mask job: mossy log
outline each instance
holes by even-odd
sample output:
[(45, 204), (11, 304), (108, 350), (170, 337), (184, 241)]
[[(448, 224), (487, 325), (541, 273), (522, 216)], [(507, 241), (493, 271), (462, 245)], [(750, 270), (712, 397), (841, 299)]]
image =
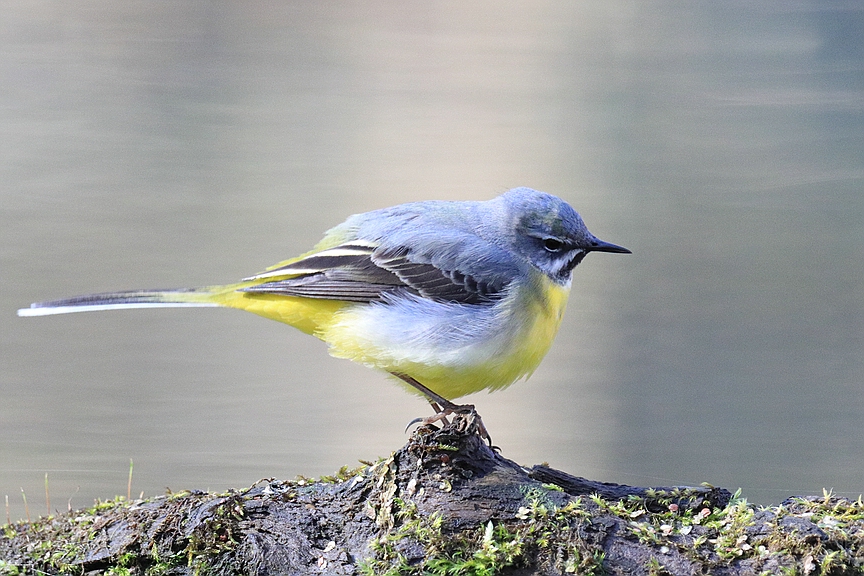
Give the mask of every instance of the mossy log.
[(830, 497), (791, 499), (774, 508), (756, 509), (722, 488), (638, 488), (588, 481), (544, 466), (522, 467), (489, 448), (476, 431), (476, 420), (467, 415), (440, 429), (428, 425), (415, 431), (406, 445), (386, 459), (317, 480), (261, 481), (247, 489), (215, 494), (193, 491), (134, 501), (119, 499), (36, 522), (6, 525), (0, 541), (0, 575), (35, 574), (107, 574), (120, 575), (243, 574), (266, 575), (345, 574), (538, 575), (574, 573), (579, 574), (731, 575), (740, 574), (860, 574), (864, 565), (864, 503)]

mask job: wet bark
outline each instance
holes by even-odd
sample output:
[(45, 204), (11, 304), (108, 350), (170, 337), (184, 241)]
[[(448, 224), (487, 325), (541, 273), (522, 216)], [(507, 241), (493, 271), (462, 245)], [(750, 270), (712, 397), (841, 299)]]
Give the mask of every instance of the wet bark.
[(478, 434), (472, 417), (462, 417), (440, 430), (430, 426), (418, 428), (404, 447), (376, 463), (319, 480), (262, 481), (249, 488), (218, 494), (191, 491), (138, 501), (114, 500), (95, 507), (33, 522), (5, 526), (0, 542), (0, 576), (16, 574), (305, 574), (697, 574), (822, 573), (831, 574), (860, 573), (863, 505), (829, 497), (794, 500), (772, 509), (757, 510), (720, 488), (640, 488), (590, 481), (544, 466), (522, 467), (489, 448)]

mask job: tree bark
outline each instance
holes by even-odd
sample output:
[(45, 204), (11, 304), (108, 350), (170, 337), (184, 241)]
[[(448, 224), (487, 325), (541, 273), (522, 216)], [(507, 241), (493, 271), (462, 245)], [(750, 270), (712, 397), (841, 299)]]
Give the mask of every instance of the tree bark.
[(864, 563), (864, 503), (830, 497), (791, 499), (772, 509), (755, 509), (722, 488), (640, 488), (588, 481), (542, 465), (526, 469), (491, 450), (477, 433), (478, 418), (468, 414), (441, 428), (427, 425), (416, 430), (404, 447), (379, 462), (317, 480), (261, 481), (249, 488), (216, 494), (193, 491), (134, 501), (119, 499), (55, 517), (5, 526), (0, 542), (0, 576), (41, 573), (158, 575), (205, 574), (230, 575), (370, 574), (515, 575), (585, 574), (726, 575), (774, 573), (813, 574), (860, 574)]

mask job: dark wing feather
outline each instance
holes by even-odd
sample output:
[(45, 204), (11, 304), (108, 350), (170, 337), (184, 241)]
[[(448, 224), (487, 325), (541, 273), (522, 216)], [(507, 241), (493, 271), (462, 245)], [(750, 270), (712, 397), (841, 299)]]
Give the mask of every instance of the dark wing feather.
[(242, 292), (277, 295), (356, 302), (370, 302), (382, 299), (384, 293), (399, 291), (398, 287), (388, 284), (374, 284), (350, 281), (330, 281), (322, 274), (316, 274), (307, 276), (278, 281), (275, 281), (241, 289)]
[[(242, 289), (244, 292), (360, 302), (380, 301), (387, 293), (409, 292), (436, 300), (472, 304), (488, 303), (498, 299), (506, 286), (482, 282), (458, 271), (443, 270), (430, 263), (413, 261), (411, 251), (404, 247), (384, 249), (358, 245), (343, 245), (266, 272), (254, 278), (276, 277), (276, 279)], [(292, 273), (300, 274), (290, 278), (277, 278)]]
[(470, 304), (479, 304), (491, 302), (499, 298), (505, 286), (479, 281), (473, 277), (455, 270), (444, 270), (430, 263), (415, 261), (408, 249), (401, 247), (396, 249), (378, 250), (372, 255), (372, 261), (379, 266), (394, 273), (407, 285), (423, 296), (432, 299)]

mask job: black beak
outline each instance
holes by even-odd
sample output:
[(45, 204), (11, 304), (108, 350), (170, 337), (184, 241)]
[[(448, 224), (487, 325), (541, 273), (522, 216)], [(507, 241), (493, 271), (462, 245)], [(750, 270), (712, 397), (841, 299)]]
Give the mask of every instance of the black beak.
[(587, 251), (591, 251), (615, 253), (629, 254), (633, 253), (629, 249), (594, 238), (586, 249)]

